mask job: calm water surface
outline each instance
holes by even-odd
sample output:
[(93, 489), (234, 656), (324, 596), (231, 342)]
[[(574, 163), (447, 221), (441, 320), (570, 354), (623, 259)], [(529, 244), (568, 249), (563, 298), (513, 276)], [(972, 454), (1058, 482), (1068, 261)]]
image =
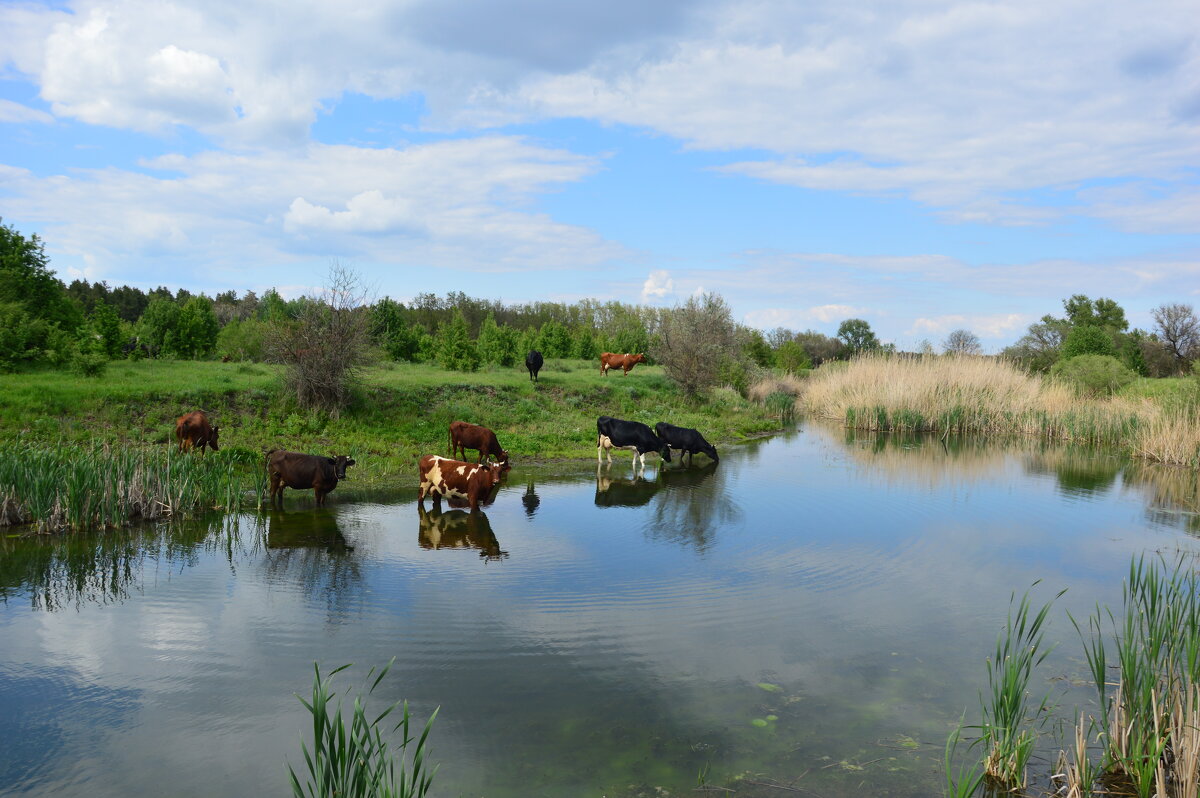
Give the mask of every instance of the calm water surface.
[(691, 793), (702, 770), (718, 785), (740, 777), (739, 795), (780, 794), (753, 782), (792, 783), (823, 796), (940, 795), (942, 745), (961, 713), (976, 721), (985, 659), (1007, 612), (1010, 594), (1040, 579), (1039, 598), (1069, 588), (1056, 607), (1049, 636), (1063, 642), (1038, 676), (1065, 703), (1085, 702), (1091, 694), (1066, 610), (1085, 615), (1098, 601), (1116, 606), (1131, 553), (1189, 551), (1197, 528), (1196, 474), (1130, 463), (1104, 454), (1023, 443), (1010, 445), (856, 436), (812, 423), (790, 434), (723, 451), (720, 466), (648, 467), (639, 479), (625, 457), (599, 473), (586, 463), (514, 471), (484, 515), (417, 513), (414, 485), (371, 498), (343, 485), (323, 510), (289, 491), (286, 512), (220, 518), (140, 532), (46, 540), (5, 539), (0, 551), (0, 794), (74, 796), (232, 796), (288, 794), (285, 762), (301, 767), (299, 742), (308, 717), (293, 694), (310, 690), (313, 660), (328, 668), (353, 661), (352, 674), (397, 658), (379, 699), (407, 698), (419, 719), (441, 706), (431, 742), (440, 796), (583, 796)]

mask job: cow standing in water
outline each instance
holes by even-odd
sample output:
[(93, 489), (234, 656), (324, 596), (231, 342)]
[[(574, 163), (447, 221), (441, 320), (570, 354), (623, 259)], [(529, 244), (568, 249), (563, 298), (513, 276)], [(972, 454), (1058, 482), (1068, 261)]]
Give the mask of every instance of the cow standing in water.
[(714, 462), (719, 462), (719, 458), (716, 448), (707, 442), (699, 432), (694, 429), (678, 427), (661, 421), (655, 427), (655, 431), (659, 438), (671, 448), (680, 449), (680, 462), (682, 466), (684, 454), (688, 456), (689, 464), (696, 452), (707, 454)]
[(440, 508), (442, 496), (446, 497), (452, 504), (465, 502), (472, 512), (478, 511), (480, 503), (487, 504), (493, 489), (500, 481), (504, 470), (500, 462), (487, 465), (471, 464), (434, 455), (426, 455), (419, 462), (419, 473), (420, 481), (418, 499), (419, 509), (424, 510), (424, 500), (427, 495), (432, 497), (435, 508)]
[(278, 496), (278, 506), (282, 508), (284, 487), (303, 490), (313, 489), (317, 507), (324, 506), (326, 495), (334, 489), (340, 480), (346, 478), (346, 468), (356, 463), (347, 454), (327, 457), (276, 450), (267, 453), (267, 468), (270, 481), (270, 500), (273, 507)]
[(527, 354), (525, 361), (526, 366), (529, 371), (531, 381), (538, 382), (538, 373), (542, 367), (544, 362), (542, 354), (537, 350), (530, 350)]
[(607, 376), (607, 371), (611, 368), (622, 368), (624, 377), (637, 364), (645, 361), (645, 354), (619, 354), (606, 352), (601, 354), (601, 372), (602, 376)]
[(218, 439), (219, 427), (211, 425), (206, 414), (202, 411), (194, 411), (177, 418), (175, 435), (177, 439), (179, 451), (182, 452), (197, 447), (202, 451), (208, 446), (214, 451), (218, 450)]
[(598, 464), (600, 463), (602, 453), (607, 453), (609, 463), (612, 462), (611, 449), (616, 448), (632, 449), (634, 453), (634, 463), (644, 467), (644, 455), (649, 452), (659, 452), (664, 462), (671, 462), (670, 448), (646, 425), (640, 422), (629, 421), (602, 416), (597, 420), (598, 442)]

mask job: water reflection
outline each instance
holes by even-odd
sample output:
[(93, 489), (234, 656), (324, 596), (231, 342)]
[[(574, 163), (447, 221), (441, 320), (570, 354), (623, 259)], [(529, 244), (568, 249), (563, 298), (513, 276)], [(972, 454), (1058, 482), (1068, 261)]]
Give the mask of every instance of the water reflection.
[(323, 597), (332, 609), (339, 610), (355, 596), (360, 594), (363, 576), (360, 558), (343, 533), (338, 515), (341, 508), (320, 507), (298, 512), (272, 510), (265, 516), (266, 534), (266, 550), (262, 565), (270, 580), (293, 583), (310, 597)]
[(418, 544), (425, 549), (477, 549), (481, 558), (491, 561), (507, 558), (509, 553), (502, 550), (486, 514), (482, 512), (471, 512), (459, 509), (442, 511), (436, 508), (426, 511), (418, 506), (419, 520)]
[(81, 534), (0, 540), (0, 602), (26, 595), (35, 610), (53, 611), (85, 605), (117, 603), (143, 591), (148, 572), (151, 582), (158, 577), (157, 563), (171, 564), (173, 570), (193, 565), (202, 553), (221, 551), (229, 561), (257, 545), (252, 536), (244, 539), (238, 517), (216, 515), (191, 521), (160, 524), (137, 529)]
[(700, 466), (660, 469), (658, 480), (662, 489), (653, 508), (652, 521), (646, 527), (647, 534), (651, 537), (692, 545), (704, 552), (715, 540), (719, 530), (741, 522), (742, 511), (724, 487), (721, 475), (725, 474), (716, 462), (708, 462)]
[(534, 483), (531, 478), (528, 482), (526, 491), (522, 498), (522, 502), (527, 517), (532, 519), (540, 503), (540, 499), (535, 490)]
[(637, 507), (647, 505), (662, 486), (657, 480), (647, 480), (641, 470), (636, 470), (632, 477), (615, 477), (611, 475), (611, 465), (598, 465), (596, 475), (595, 505), (601, 507)]

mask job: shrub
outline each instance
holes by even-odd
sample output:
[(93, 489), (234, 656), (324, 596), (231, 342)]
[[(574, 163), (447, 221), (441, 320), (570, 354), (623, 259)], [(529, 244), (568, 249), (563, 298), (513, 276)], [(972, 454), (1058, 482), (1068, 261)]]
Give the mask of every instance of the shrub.
[(82, 376), (93, 378), (98, 378), (104, 375), (108, 361), (107, 357), (103, 354), (98, 352), (79, 352), (72, 361), (72, 369)]
[(1101, 355), (1116, 358), (1117, 352), (1112, 337), (1106, 330), (1100, 327), (1091, 325), (1073, 327), (1063, 342), (1060, 352), (1060, 362), (1083, 355)]
[(719, 382), (732, 385), (744, 394), (749, 384), (744, 356), (738, 345), (736, 329), (729, 306), (718, 294), (706, 294), (701, 297), (691, 296), (685, 304), (663, 312), (659, 332), (659, 340), (652, 351), (654, 358), (661, 363), (668, 376), (688, 394), (693, 396)]
[(471, 372), (477, 370), (480, 364), (479, 354), (474, 344), (469, 337), (467, 324), (463, 313), (459, 309), (450, 321), (439, 328), (437, 340), (437, 360), (444, 369)]
[(775, 355), (777, 366), (790, 374), (794, 374), (800, 371), (811, 368), (813, 364), (802, 346), (794, 341), (787, 341), (780, 345)]
[(1060, 361), (1052, 367), (1051, 374), (1090, 395), (1112, 394), (1135, 379), (1134, 373), (1113, 356), (1092, 354), (1084, 354)]

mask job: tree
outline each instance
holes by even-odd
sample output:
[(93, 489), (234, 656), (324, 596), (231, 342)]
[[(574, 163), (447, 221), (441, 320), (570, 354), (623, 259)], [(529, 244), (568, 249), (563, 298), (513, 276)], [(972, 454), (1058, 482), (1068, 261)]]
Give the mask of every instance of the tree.
[(966, 329), (956, 329), (949, 334), (942, 344), (943, 350), (946, 354), (965, 355), (982, 355), (982, 347), (978, 336)]
[(310, 299), (301, 305), (298, 316), (294, 319), (276, 317), (271, 323), (267, 346), (272, 357), (286, 366), (285, 383), (295, 394), (298, 402), (303, 407), (335, 412), (348, 404), (361, 371), (368, 364), (370, 347), (369, 315), (364, 305), (366, 296), (359, 277), (355, 272), (335, 261), (330, 268), (326, 286), (319, 297)]
[(1098, 326), (1090, 325), (1073, 327), (1060, 348), (1060, 361), (1084, 355), (1103, 355), (1116, 358), (1117, 352), (1112, 339), (1106, 330)]
[(12, 227), (0, 223), (0, 303), (18, 303), (33, 318), (56, 324), (69, 331), (75, 330), (82, 321), (82, 314), (68, 296), (64, 286), (49, 267), (42, 240), (35, 234), (27, 238)]
[(841, 323), (838, 329), (837, 336), (847, 347), (855, 353), (873, 350), (879, 347), (879, 342), (867, 321), (860, 319), (847, 319)]
[(730, 372), (740, 367), (744, 372), (743, 354), (738, 344), (735, 325), (729, 305), (717, 294), (707, 293), (700, 297), (693, 296), (683, 305), (661, 311), (659, 326), (659, 340), (651, 352), (672, 379), (689, 395), (694, 395), (717, 384), (723, 371)]
[(1160, 305), (1152, 311), (1157, 327), (1157, 334), (1175, 359), (1179, 371), (1185, 371), (1189, 362), (1200, 355), (1200, 324), (1191, 305), (1178, 303)]
[(596, 340), (594, 330), (589, 326), (581, 326), (578, 330), (574, 340), (572, 353), (574, 357), (581, 359), (590, 360), (596, 359), (600, 355), (600, 350)]
[(1117, 332), (1122, 332), (1129, 328), (1123, 308), (1112, 299), (1100, 298), (1093, 301), (1085, 295), (1077, 294), (1062, 302), (1067, 315), (1065, 320), (1071, 327), (1084, 326), (1094, 326), (1108, 329)]
[(233, 320), (221, 329), (218, 335), (216, 346), (217, 351), (236, 360), (261, 361), (264, 357), (266, 340), (270, 324), (253, 318), (244, 320)]
[(841, 358), (846, 348), (844, 344), (836, 338), (830, 337), (813, 330), (807, 330), (794, 336), (795, 343), (800, 345), (811, 359), (814, 366), (818, 366), (827, 361)]
[(477, 370), (480, 364), (479, 353), (469, 336), (466, 318), (460, 310), (456, 310), (450, 321), (441, 325), (438, 330), (437, 341), (437, 358), (440, 365), (446, 369), (470, 372)]
[(101, 349), (104, 355), (110, 359), (118, 357), (121, 353), (124, 342), (121, 328), (121, 320), (116, 311), (111, 305), (102, 302), (96, 304), (88, 319), (88, 323), (96, 333), (100, 336), (102, 344)]
[(516, 362), (517, 337), (515, 331), (506, 326), (497, 325), (494, 312), (489, 311), (482, 324), (476, 345), (480, 359), (484, 363), (511, 366)]
[(1112, 394), (1134, 380), (1135, 375), (1116, 358), (1108, 355), (1085, 354), (1060, 360), (1051, 370), (1051, 374), (1075, 386), (1083, 392), (1089, 395)]
[(139, 320), (137, 327), (140, 342), (148, 348), (152, 356), (174, 353), (180, 312), (179, 306), (171, 299), (156, 297), (149, 304)]
[(745, 355), (760, 368), (770, 368), (774, 363), (774, 354), (762, 332), (753, 328), (743, 328), (743, 348)]
[(546, 358), (563, 358), (571, 356), (572, 342), (570, 334), (564, 325), (552, 320), (542, 325), (538, 340), (538, 348)]
[(1042, 372), (1048, 371), (1058, 359), (1063, 340), (1070, 328), (1068, 322), (1046, 315), (1038, 322), (1030, 325), (1026, 334), (1012, 346), (1005, 349), (1003, 355), (1022, 364), (1033, 371)]
[(215, 348), (220, 327), (213, 310), (212, 302), (205, 296), (194, 296), (187, 300), (179, 312), (177, 332), (173, 346), (175, 351), (180, 357), (196, 359), (208, 356)]
[(788, 372), (794, 374), (801, 370), (812, 368), (812, 362), (802, 346), (794, 341), (788, 341), (781, 344), (775, 353), (775, 359), (778, 366)]
[(1134, 329), (1126, 337), (1121, 352), (1121, 360), (1129, 369), (1139, 376), (1145, 377), (1149, 375), (1149, 366), (1145, 357), (1143, 343), (1148, 336), (1141, 329)]

